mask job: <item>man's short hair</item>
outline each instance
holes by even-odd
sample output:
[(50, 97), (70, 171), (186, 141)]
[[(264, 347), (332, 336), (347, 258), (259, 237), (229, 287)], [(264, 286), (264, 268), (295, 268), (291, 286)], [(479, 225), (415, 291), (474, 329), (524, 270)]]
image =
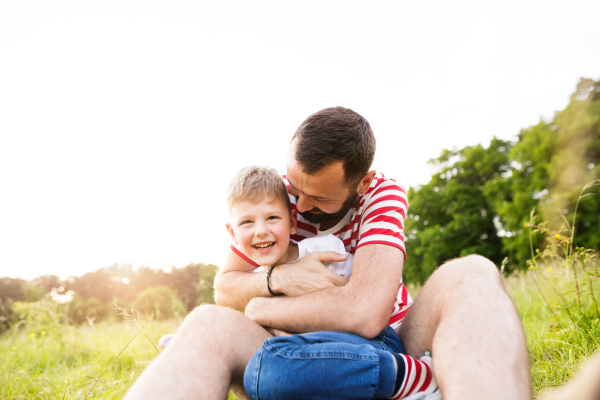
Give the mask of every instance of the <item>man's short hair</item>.
[(311, 175), (333, 162), (342, 161), (347, 186), (355, 187), (368, 172), (374, 160), (376, 145), (375, 137), (367, 120), (353, 110), (342, 107), (330, 107), (317, 112), (308, 117), (297, 129), (292, 139), (298, 138), (295, 156), (304, 173)]
[(239, 202), (247, 201), (257, 203), (265, 200), (271, 202), (280, 199), (284, 201), (291, 213), (291, 206), (286, 186), (282, 178), (275, 169), (261, 166), (249, 166), (240, 170), (229, 184), (227, 190), (227, 199), (229, 210)]

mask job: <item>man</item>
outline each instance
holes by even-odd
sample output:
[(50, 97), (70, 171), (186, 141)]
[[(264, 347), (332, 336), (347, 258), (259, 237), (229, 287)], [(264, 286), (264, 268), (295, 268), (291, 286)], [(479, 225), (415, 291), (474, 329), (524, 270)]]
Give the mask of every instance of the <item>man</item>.
[[(504, 290), (496, 267), (486, 258), (471, 256), (451, 261), (440, 267), (427, 282), (409, 311), (410, 302), (398, 298), (404, 260), (402, 207), (397, 201), (378, 218), (398, 226), (398, 229), (370, 229), (363, 219), (371, 219), (369, 206), (361, 215), (355, 216), (361, 200), (372, 186), (377, 174), (369, 169), (374, 156), (374, 139), (368, 121), (351, 110), (338, 107), (323, 110), (309, 117), (299, 128), (290, 144), (287, 166), (287, 177), (292, 195), (307, 236), (321, 233), (350, 234), (346, 245), (354, 254), (352, 277), (349, 282), (323, 267), (322, 262), (340, 260), (335, 253), (315, 253), (295, 263), (279, 266), (272, 270), (268, 287), (265, 273), (251, 273), (255, 266), (232, 251), (214, 283), (216, 304), (244, 311), (245, 315), (224, 307), (200, 306), (187, 317), (168, 350), (149, 367), (134, 385), (127, 398), (226, 398), (229, 387), (240, 397), (245, 398), (242, 382), (245, 367), (252, 356), (271, 335), (284, 332), (341, 331), (368, 338), (376, 337), (395, 314), (402, 322), (397, 332), (408, 354), (417, 358), (431, 350), (433, 354), (436, 379), (445, 399), (497, 398), (518, 399), (529, 398), (529, 372), (526, 345), (520, 321), (512, 302)], [(290, 297), (274, 297), (283, 292)], [(375, 233), (382, 237), (367, 239)], [(354, 222), (360, 228), (347, 227)]]

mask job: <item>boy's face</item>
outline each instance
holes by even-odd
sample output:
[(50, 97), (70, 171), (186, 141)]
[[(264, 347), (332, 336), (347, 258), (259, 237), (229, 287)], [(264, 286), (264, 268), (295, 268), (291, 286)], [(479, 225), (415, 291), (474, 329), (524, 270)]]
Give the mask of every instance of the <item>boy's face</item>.
[(270, 202), (263, 201), (256, 203), (245, 201), (237, 204), (230, 209), (230, 221), (226, 226), (235, 243), (239, 245), (243, 253), (259, 265), (266, 266), (276, 265), (286, 255), (286, 251), (289, 246), (290, 235), (296, 233), (296, 222), (295, 211), (290, 212), (285, 202), (281, 199)]

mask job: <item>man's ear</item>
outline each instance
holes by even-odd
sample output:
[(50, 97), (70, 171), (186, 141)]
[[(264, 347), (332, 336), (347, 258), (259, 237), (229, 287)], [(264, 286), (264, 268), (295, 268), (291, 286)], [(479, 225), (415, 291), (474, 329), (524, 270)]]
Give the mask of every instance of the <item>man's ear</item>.
[(227, 222), (226, 224), (226, 228), (231, 237), (235, 244), (238, 244), (238, 242), (236, 238), (235, 233), (231, 224), (232, 223)]
[(370, 170), (366, 175), (359, 183), (358, 188), (358, 193), (362, 195), (366, 193), (372, 182), (376, 174), (376, 170)]
[(297, 210), (295, 209), (293, 209), (290, 214), (290, 234), (295, 234), (297, 230)]

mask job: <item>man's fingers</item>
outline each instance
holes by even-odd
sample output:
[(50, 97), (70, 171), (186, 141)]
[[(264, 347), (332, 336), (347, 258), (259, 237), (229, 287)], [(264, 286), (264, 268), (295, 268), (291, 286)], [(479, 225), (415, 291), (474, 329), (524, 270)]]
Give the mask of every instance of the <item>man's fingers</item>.
[(326, 252), (316, 252), (312, 253), (317, 259), (318, 260), (323, 263), (326, 262), (341, 262), (346, 260), (348, 256), (346, 255), (348, 254), (343, 254), (343, 255), (333, 251), (328, 251)]
[(350, 280), (340, 275), (335, 274), (334, 281), (333, 283), (337, 286), (345, 286), (349, 281)]
[(269, 332), (274, 336), (291, 336), (291, 334), (282, 330), (277, 329), (268, 327), (267, 330)]

